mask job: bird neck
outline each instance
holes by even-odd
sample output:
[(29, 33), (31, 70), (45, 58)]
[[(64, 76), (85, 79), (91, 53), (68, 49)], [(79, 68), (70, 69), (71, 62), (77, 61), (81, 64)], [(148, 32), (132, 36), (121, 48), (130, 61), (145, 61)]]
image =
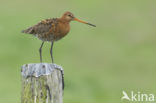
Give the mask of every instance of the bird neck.
[(62, 17), (58, 19), (60, 20), (59, 21), (65, 24), (69, 24), (70, 22), (71, 21), (67, 20), (63, 17)]

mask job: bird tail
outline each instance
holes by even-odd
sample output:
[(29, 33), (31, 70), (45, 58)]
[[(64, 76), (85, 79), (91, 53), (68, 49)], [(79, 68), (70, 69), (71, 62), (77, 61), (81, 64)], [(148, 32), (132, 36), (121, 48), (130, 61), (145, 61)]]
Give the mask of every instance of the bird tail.
[(29, 34), (33, 34), (34, 32), (33, 28), (31, 27), (27, 29), (20, 31), (23, 33)]

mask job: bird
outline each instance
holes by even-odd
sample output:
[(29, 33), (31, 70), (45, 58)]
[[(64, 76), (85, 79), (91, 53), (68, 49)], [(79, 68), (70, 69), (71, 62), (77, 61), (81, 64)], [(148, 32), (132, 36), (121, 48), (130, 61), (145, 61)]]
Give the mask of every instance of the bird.
[(42, 20), (38, 23), (37, 24), (30, 27), (24, 30), (22, 30), (22, 33), (29, 34), (30, 34), (38, 38), (42, 41), (41, 45), (39, 49), (40, 59), (41, 64), (42, 62), (42, 48), (44, 44), (44, 42), (51, 42), (50, 54), (51, 56), (52, 63), (54, 63), (53, 54), (53, 48), (54, 42), (55, 42), (61, 39), (69, 33), (70, 29), (70, 22), (73, 21), (77, 21), (81, 23), (87, 24), (91, 26), (96, 27), (96, 25), (83, 21), (75, 17), (71, 12), (68, 11), (66, 12), (59, 18), (51, 18)]

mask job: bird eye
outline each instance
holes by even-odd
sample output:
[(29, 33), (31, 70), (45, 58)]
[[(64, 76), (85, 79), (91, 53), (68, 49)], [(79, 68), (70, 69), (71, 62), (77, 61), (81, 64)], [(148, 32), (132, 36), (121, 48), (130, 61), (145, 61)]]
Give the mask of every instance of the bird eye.
[(70, 13), (68, 16), (70, 16), (71, 17)]

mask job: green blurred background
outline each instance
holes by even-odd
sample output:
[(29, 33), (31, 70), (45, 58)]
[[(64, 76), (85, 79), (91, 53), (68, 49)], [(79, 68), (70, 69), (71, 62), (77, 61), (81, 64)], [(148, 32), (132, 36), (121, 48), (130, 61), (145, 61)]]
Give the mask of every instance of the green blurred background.
[[(79, 23), (75, 21), (71, 22), (71, 31), (66, 37), (54, 44), (54, 56), (55, 62), (63, 67), (65, 71), (65, 81), (66, 85), (64, 93), (64, 103), (121, 103), (122, 91), (124, 90), (128, 92), (132, 91), (146, 93), (152, 93), (156, 95), (156, 37), (156, 0), (61, 0), (0, 0), (0, 103), (20, 103), (21, 81), (20, 68), (23, 64), (30, 63), (39, 63), (39, 55), (38, 51), (41, 41), (30, 35), (22, 34), (21, 31), (43, 19), (55, 17), (59, 17), (66, 11), (70, 11), (78, 18), (92, 23), (97, 25), (96, 28), (83, 24)], [(50, 43), (46, 43), (43, 48), (43, 58), (44, 62), (51, 62), (49, 51)]]

